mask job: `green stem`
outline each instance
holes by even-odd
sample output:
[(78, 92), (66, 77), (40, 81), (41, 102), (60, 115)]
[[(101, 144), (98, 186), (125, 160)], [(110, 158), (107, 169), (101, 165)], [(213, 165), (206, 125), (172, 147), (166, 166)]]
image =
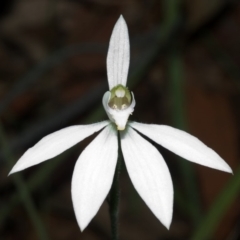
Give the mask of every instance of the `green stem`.
[[(168, 54), (168, 70), (170, 85), (170, 94), (172, 101), (172, 117), (174, 122), (174, 126), (183, 130), (187, 129), (186, 115), (185, 113), (184, 90), (184, 69), (182, 55), (180, 51), (182, 43), (181, 35), (180, 37), (179, 35), (177, 40), (173, 41), (171, 50)], [(186, 198), (191, 199), (191, 204), (188, 205), (188, 212), (196, 225), (201, 216), (201, 213), (199, 195), (197, 190), (195, 173), (193, 166), (184, 160), (179, 162), (179, 164), (181, 173), (185, 187), (186, 193)], [(163, 1), (165, 13), (164, 22), (164, 29), (172, 29), (175, 23), (180, 19), (181, 15), (181, 0), (166, 0)], [(182, 207), (186, 208), (186, 205)]]
[(119, 218), (119, 202), (120, 196), (119, 181), (121, 166), (121, 158), (119, 154), (118, 157), (119, 155), (118, 159), (115, 173), (113, 182), (109, 195), (109, 210), (111, 225), (112, 240), (118, 240), (119, 238), (118, 224)]
[[(172, 101), (172, 105), (173, 109), (172, 115), (174, 123), (174, 126), (183, 130), (187, 130), (187, 124), (185, 111), (184, 92), (184, 77), (183, 62), (181, 54), (178, 49), (174, 48), (171, 53), (169, 53), (168, 61), (170, 84), (170, 93)], [(188, 208), (188, 212), (195, 224), (197, 224), (202, 217), (201, 210), (201, 205), (197, 186), (196, 182), (196, 177), (195, 173), (194, 168), (190, 163), (178, 157), (180, 161), (179, 162), (179, 166), (182, 176), (185, 188), (186, 197), (189, 201)]]
[[(30, 195), (27, 187), (20, 173), (16, 174), (13, 174), (12, 178), (14, 183), (16, 186), (25, 208), (36, 230), (39, 239), (41, 240), (45, 240), (49, 239), (49, 238), (46, 231), (44, 226), (38, 214)], [(2, 147), (3, 154), (5, 155), (5, 159), (6, 159), (10, 167), (12, 167), (14, 162), (13, 157), (10, 151), (9, 150), (6, 140), (5, 134), (1, 124), (0, 122), (0, 144)]]

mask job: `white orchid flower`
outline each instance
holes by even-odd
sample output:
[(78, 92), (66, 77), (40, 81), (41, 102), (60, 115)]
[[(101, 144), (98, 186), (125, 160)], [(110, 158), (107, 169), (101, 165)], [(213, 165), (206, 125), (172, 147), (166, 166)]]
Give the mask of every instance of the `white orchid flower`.
[(135, 104), (134, 96), (126, 87), (130, 56), (128, 30), (124, 19), (121, 15), (114, 28), (110, 41), (107, 59), (107, 71), (108, 75), (109, 91), (104, 94), (103, 99), (103, 105), (110, 120), (83, 126), (74, 126), (68, 127), (48, 135), (42, 139), (34, 146), (26, 151), (13, 168), (10, 173), (14, 173), (52, 158), (56, 156), (99, 130), (103, 129), (99, 135), (88, 145), (79, 157), (75, 166), (72, 179), (72, 200), (77, 220), (82, 232), (96, 214), (110, 190), (112, 184), (118, 156), (118, 142), (117, 138), (118, 130), (120, 131), (121, 146), (126, 166), (131, 180), (135, 188), (141, 197), (153, 213), (161, 222), (168, 229), (172, 221), (173, 201), (173, 187), (171, 177), (167, 166), (162, 156), (155, 147), (138, 134), (136, 130), (176, 154), (190, 161), (219, 170), (232, 173), (232, 170), (228, 165), (218, 154), (208, 147), (195, 137), (183, 131), (164, 125), (145, 124), (134, 122), (128, 122), (129, 115), (133, 112)]

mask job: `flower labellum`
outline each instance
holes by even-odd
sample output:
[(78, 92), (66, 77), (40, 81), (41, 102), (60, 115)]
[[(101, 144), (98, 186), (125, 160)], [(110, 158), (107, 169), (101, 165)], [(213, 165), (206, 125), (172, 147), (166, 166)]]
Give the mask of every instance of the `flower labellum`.
[(110, 120), (116, 124), (118, 130), (122, 131), (123, 130), (124, 130), (128, 120), (129, 116), (134, 110), (135, 105), (135, 101), (133, 93), (131, 98), (131, 94), (127, 88), (119, 84), (110, 91), (106, 92), (103, 97), (103, 105), (108, 116)]
[(31, 148), (27, 150), (14, 166), (10, 174), (17, 172), (52, 158), (56, 156), (94, 133), (103, 129), (98, 135), (84, 150), (77, 160), (74, 170), (72, 180), (72, 200), (75, 213), (80, 228), (82, 232), (96, 214), (110, 190), (112, 184), (118, 156), (118, 150), (117, 131), (120, 131), (120, 140), (126, 167), (133, 185), (141, 197), (152, 212), (166, 228), (169, 228), (172, 220), (173, 204), (173, 189), (171, 177), (167, 166), (162, 156), (155, 147), (137, 133), (138, 131), (162, 146), (182, 157), (190, 161), (212, 168), (227, 172), (232, 173), (231, 169), (225, 161), (214, 151), (208, 147), (195, 137), (183, 131), (165, 125), (145, 124), (134, 122), (128, 122), (129, 115), (133, 113), (135, 105), (135, 101), (133, 93), (129, 91), (126, 86), (130, 57), (130, 51), (128, 31), (124, 18), (120, 16), (113, 30), (109, 46), (107, 58), (107, 69), (109, 89), (104, 95), (102, 101), (105, 110), (110, 120), (88, 125), (78, 125), (65, 128), (48, 135), (42, 139)]

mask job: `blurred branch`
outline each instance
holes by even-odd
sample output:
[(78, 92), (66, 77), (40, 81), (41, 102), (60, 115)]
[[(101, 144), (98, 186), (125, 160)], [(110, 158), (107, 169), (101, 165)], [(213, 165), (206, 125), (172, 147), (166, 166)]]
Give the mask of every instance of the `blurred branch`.
[(188, 43), (194, 41), (195, 39), (199, 39), (207, 30), (211, 29), (218, 24), (222, 22), (224, 18), (228, 17), (232, 12), (233, 11), (235, 11), (238, 6), (240, 1), (238, 0), (228, 0), (224, 2), (219, 9), (218, 7), (217, 9), (211, 17), (210, 17), (198, 27), (195, 29), (191, 29), (187, 37)]
[(196, 229), (193, 234), (192, 240), (212, 239), (212, 236), (218, 225), (220, 220), (226, 212), (237, 197), (239, 195), (240, 187), (240, 167), (239, 167), (236, 172), (236, 173), (229, 181), (226, 186), (220, 194), (216, 199), (214, 203), (208, 213)]
[[(180, 53), (175, 52), (169, 53), (168, 62), (170, 84), (170, 96), (173, 104), (172, 109), (172, 114), (174, 126), (183, 130), (187, 130), (186, 116), (185, 112), (184, 93), (184, 82), (182, 57), (181, 57)], [(185, 188), (185, 198), (187, 198), (188, 202), (187, 206), (188, 210), (185, 214), (189, 214), (194, 223), (197, 224), (201, 218), (201, 206), (195, 171), (194, 166), (189, 162), (182, 158), (175, 156), (180, 161), (178, 162), (180, 169), (181, 175)], [(178, 190), (178, 194), (180, 193)]]
[[(23, 132), (16, 138), (10, 143), (9, 148), (15, 151), (21, 149), (28, 147), (31, 143), (36, 141), (41, 138), (47, 134), (60, 128), (63, 123), (58, 119), (64, 119), (64, 124), (68, 124), (71, 120), (82, 114), (87, 110), (88, 110), (95, 105), (97, 101), (99, 101), (107, 89), (107, 83), (104, 83), (90, 90), (70, 105), (67, 105), (64, 109), (59, 112), (53, 114), (49, 117), (47, 119), (43, 119), (31, 126), (29, 126), (27, 130)], [(2, 160), (2, 155), (0, 152), (0, 160)]]
[[(184, 67), (181, 50), (182, 48), (183, 40), (180, 34), (173, 39), (176, 40), (172, 42), (172, 47), (168, 53), (168, 72), (170, 84), (169, 86), (170, 92), (170, 97), (172, 105), (172, 114), (173, 122), (174, 126), (183, 130), (187, 130), (187, 125), (185, 109), (184, 76)], [(185, 196), (189, 201), (187, 206), (188, 210), (186, 213), (190, 215), (196, 225), (201, 218), (200, 201), (195, 172), (192, 164), (186, 161), (179, 157), (177, 157), (179, 161), (179, 165), (181, 174), (185, 188)], [(166, 28), (171, 28), (175, 22), (178, 22), (181, 17), (180, 5), (181, 1), (171, 0), (165, 0), (165, 10), (166, 14), (164, 23)], [(184, 203), (181, 200), (178, 204)], [(180, 190), (176, 192), (180, 195)], [(180, 196), (176, 199), (181, 199)], [(186, 206), (181, 207), (186, 209)]]
[[(28, 180), (26, 184), (26, 189), (27, 187), (28, 191), (32, 192), (36, 189), (42, 184), (47, 183), (47, 181), (52, 175), (52, 173), (57, 166), (61, 163), (63, 159), (65, 159), (73, 152), (73, 148), (71, 148), (71, 149), (65, 152), (61, 155), (56, 157), (55, 161), (50, 161), (48, 164), (40, 165), (38, 171), (35, 171), (33, 175), (31, 176), (30, 180)], [(20, 199), (20, 195), (16, 192), (14, 192), (9, 199), (7, 204), (3, 206), (3, 203), (0, 210), (0, 226), (3, 226), (3, 224), (5, 220), (6, 219), (13, 208), (15, 206), (19, 203)], [(12, 176), (14, 177), (16, 176), (21, 177), (20, 173), (17, 174)], [(11, 168), (13, 163), (11, 161)]]
[[(18, 191), (19, 195), (28, 214), (33, 224), (38, 236), (40, 240), (45, 240), (49, 239), (48, 235), (35, 207), (33, 201), (26, 185), (20, 173), (18, 174), (14, 174), (11, 178), (13, 181)], [(7, 144), (5, 134), (1, 124), (0, 122), (0, 143), (1, 147), (6, 159), (8, 160), (8, 164), (10, 168), (14, 164), (14, 160), (13, 156), (12, 156)]]
[(25, 92), (29, 88), (34, 85), (35, 82), (39, 80), (41, 76), (45, 74), (51, 69), (55, 66), (64, 61), (68, 58), (72, 56), (74, 56), (78, 54), (93, 53), (105, 53), (106, 51), (106, 45), (104, 44), (92, 43), (84, 43), (78, 46), (73, 46), (67, 47), (64, 49), (58, 51), (45, 59), (30, 71), (24, 76), (18, 80), (16, 84), (13, 88), (1, 102), (0, 105), (0, 114), (5, 110), (14, 99)]
[(209, 32), (206, 32), (204, 35), (203, 40), (208, 49), (216, 61), (225, 71), (237, 84), (238, 89), (240, 89), (239, 81), (240, 79), (240, 72), (238, 64), (234, 62), (234, 61), (230, 56), (230, 55), (226, 53), (215, 38), (214, 35)]

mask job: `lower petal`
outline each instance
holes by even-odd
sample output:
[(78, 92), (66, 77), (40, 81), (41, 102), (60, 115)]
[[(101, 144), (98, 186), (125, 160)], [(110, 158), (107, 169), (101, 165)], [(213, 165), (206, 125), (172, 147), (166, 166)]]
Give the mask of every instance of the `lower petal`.
[(118, 152), (118, 148), (117, 133), (114, 127), (110, 124), (94, 139), (82, 153), (79, 158), (75, 166), (72, 181), (72, 198), (75, 214), (79, 225), (82, 232), (91, 220), (96, 214), (107, 195), (110, 189), (113, 179), (117, 161)]
[(163, 158), (156, 148), (144, 139), (136, 132), (129, 126), (125, 131), (121, 133), (121, 144), (124, 158), (128, 173), (133, 184), (135, 188), (147, 205), (158, 219), (168, 228), (171, 224), (173, 207), (173, 189), (171, 177), (167, 166)]

